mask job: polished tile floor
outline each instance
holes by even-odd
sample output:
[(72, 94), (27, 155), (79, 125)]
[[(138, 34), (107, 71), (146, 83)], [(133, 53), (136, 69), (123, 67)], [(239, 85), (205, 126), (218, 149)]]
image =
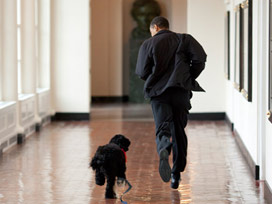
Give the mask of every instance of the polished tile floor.
[[(167, 204), (181, 204), (185, 203), (208, 204), (221, 204), (234, 203), (259, 204), (264, 203), (262, 182), (255, 182), (237, 147), (229, 129), (223, 121), (215, 122), (190, 121), (186, 129), (189, 140), (189, 149), (188, 166), (182, 176), (182, 182), (177, 190), (172, 190), (169, 183), (163, 183), (158, 173), (158, 158), (155, 148), (154, 124), (149, 106), (115, 105), (111, 106), (95, 106), (92, 110), (92, 120), (88, 122), (53, 122), (37, 133), (29, 137), (24, 144), (16, 146), (3, 154), (0, 158), (0, 204), (100, 204), (110, 204), (121, 203), (119, 199), (115, 200), (104, 200), (104, 187), (96, 186), (94, 182), (94, 172), (87, 166), (97, 147), (106, 143), (114, 134), (121, 133), (129, 137), (132, 143), (127, 156), (127, 178), (133, 187), (123, 198), (127, 203), (136, 204), (146, 203)], [(118, 197), (125, 191), (127, 187), (116, 187)]]

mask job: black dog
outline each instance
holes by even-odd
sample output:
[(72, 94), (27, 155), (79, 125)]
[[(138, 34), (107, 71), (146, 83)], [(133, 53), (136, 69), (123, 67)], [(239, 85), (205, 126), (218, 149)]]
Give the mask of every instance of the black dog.
[(107, 198), (116, 198), (116, 195), (114, 191), (114, 185), (117, 176), (119, 182), (125, 181), (126, 177), (125, 173), (126, 169), (126, 156), (125, 152), (127, 151), (131, 141), (122, 135), (116, 135), (110, 140), (109, 144), (103, 146), (99, 146), (90, 164), (91, 168), (96, 171), (96, 184), (101, 186), (105, 184), (105, 179), (107, 179), (107, 184), (105, 196)]

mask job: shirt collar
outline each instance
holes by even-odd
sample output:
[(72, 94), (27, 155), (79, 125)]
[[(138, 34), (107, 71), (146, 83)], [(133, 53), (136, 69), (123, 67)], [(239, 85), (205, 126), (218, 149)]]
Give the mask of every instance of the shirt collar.
[(159, 32), (154, 35), (155, 36), (165, 33), (170, 33), (172, 31), (168, 30), (159, 30), (161, 31), (157, 31)]

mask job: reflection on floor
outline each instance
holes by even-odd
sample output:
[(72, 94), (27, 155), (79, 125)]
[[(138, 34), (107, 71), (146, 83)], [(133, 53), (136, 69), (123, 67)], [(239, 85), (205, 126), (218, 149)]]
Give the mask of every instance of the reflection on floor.
[[(182, 182), (177, 190), (172, 190), (169, 183), (163, 183), (158, 173), (158, 158), (155, 147), (154, 125), (149, 105), (141, 106), (127, 105), (123, 106), (96, 106), (92, 108), (92, 120), (88, 122), (53, 122), (40, 132), (29, 137), (23, 145), (17, 146), (5, 153), (0, 159), (0, 203), (9, 204), (78, 204), (121, 203), (120, 200), (104, 200), (104, 187), (94, 185), (94, 172), (88, 168), (88, 163), (99, 145), (106, 144), (114, 134), (121, 133), (129, 137), (132, 142), (130, 150), (127, 154), (127, 178), (134, 188), (124, 196), (124, 200), (131, 204), (145, 203), (168, 204), (193, 203), (202, 204), (241, 203), (251, 204), (264, 203), (262, 183), (254, 181), (247, 166), (240, 153), (229, 129), (224, 121), (214, 122), (190, 121), (186, 129), (189, 140), (189, 159), (187, 169), (182, 175)], [(116, 188), (119, 197), (126, 188)]]

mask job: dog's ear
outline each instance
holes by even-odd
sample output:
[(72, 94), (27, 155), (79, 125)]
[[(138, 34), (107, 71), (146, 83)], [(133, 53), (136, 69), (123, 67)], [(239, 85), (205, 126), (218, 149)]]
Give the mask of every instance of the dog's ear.
[(118, 135), (113, 136), (110, 141), (109, 143), (113, 143), (118, 145), (119, 147), (121, 142), (121, 141), (124, 136), (120, 134), (116, 134)]
[(118, 134), (114, 136), (110, 141), (110, 143), (118, 144), (117, 145), (121, 148), (125, 150), (123, 151), (128, 151), (128, 148), (130, 144), (129, 138), (128, 140), (124, 135)]
[(122, 144), (124, 151), (128, 151), (129, 148), (127, 147), (129, 147), (131, 143), (129, 139), (124, 137), (123, 142), (122, 140)]

